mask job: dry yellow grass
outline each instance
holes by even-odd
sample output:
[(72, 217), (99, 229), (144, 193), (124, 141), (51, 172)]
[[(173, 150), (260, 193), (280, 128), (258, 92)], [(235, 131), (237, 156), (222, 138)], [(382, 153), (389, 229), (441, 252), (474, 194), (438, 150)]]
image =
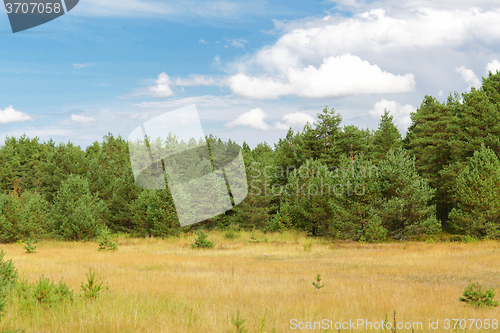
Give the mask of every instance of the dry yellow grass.
[[(97, 243), (43, 242), (38, 244), (37, 253), (28, 255), (20, 245), (1, 245), (7, 253), (6, 259), (12, 258), (21, 276), (35, 282), (42, 274), (56, 281), (62, 278), (79, 295), (80, 284), (91, 267), (96, 273), (96, 277), (110, 287), (95, 301), (86, 301), (77, 297), (73, 305), (60, 308), (38, 309), (31, 313), (24, 313), (18, 303), (10, 304), (0, 324), (1, 330), (21, 328), (29, 332), (234, 332), (231, 318), (239, 309), (249, 332), (257, 332), (260, 319), (268, 308), (265, 332), (291, 332), (296, 331), (321, 332), (325, 329), (292, 330), (289, 323), (293, 319), (306, 323), (326, 319), (338, 322), (360, 319), (380, 322), (387, 314), (391, 323), (396, 309), (398, 322), (423, 322), (423, 328), (415, 332), (454, 332), (444, 329), (444, 319), (500, 319), (500, 307), (492, 309), (475, 309), (457, 301), (470, 278), (500, 292), (500, 243), (491, 241), (476, 243), (394, 243), (382, 244), (334, 243), (315, 238), (311, 251), (304, 251), (305, 235), (297, 233), (264, 235), (256, 232), (257, 239), (268, 238), (268, 243), (249, 243), (250, 234), (242, 233), (240, 239), (226, 240), (221, 233), (212, 233), (209, 239), (215, 241), (216, 247), (210, 250), (194, 250), (189, 247), (195, 237), (191, 235), (164, 240), (119, 238), (117, 252), (98, 251)], [(311, 284), (317, 272), (321, 274), (325, 287), (318, 291)], [(439, 320), (439, 330), (431, 330), (427, 328), (429, 320)], [(358, 330), (342, 329), (341, 332), (367, 332), (363, 328)], [(482, 332), (500, 331), (483, 329)], [(404, 329), (397, 332), (412, 332)], [(382, 330), (367, 330), (374, 333)], [(478, 332), (476, 328), (467, 332)]]

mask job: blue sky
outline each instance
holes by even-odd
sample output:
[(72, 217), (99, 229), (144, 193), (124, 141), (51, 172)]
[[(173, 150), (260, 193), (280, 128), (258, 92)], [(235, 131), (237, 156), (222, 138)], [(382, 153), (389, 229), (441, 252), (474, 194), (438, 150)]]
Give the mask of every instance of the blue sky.
[(402, 4), (394, 0), (378, 1), (208, 1), (82, 0), (71, 12), (49, 23), (20, 33), (12, 34), (6, 13), (0, 14), (0, 136), (37, 136), (43, 141), (53, 138), (57, 142), (72, 141), (83, 148), (110, 132), (127, 138), (130, 132), (142, 123), (163, 113), (193, 104), (197, 107), (205, 133), (254, 145), (263, 141), (272, 143), (285, 136), (288, 127), (299, 129), (326, 106), (333, 107), (343, 116), (343, 124), (375, 129), (385, 108), (391, 111), (400, 130), (404, 133), (409, 123), (409, 114), (418, 107), (427, 93), (443, 101), (453, 91), (461, 92), (479, 85), (488, 70), (500, 70), (500, 6), (494, 1), (442, 1), (412, 0)]

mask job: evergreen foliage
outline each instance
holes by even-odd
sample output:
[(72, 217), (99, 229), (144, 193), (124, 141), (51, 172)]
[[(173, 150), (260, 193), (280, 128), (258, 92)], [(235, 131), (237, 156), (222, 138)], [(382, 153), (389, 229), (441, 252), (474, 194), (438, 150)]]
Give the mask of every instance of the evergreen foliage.
[(455, 193), (457, 204), (450, 214), (451, 227), (457, 232), (463, 234), (472, 235), (481, 238), (500, 238), (500, 162), (494, 151), (482, 145), (480, 150), (475, 152), (473, 156), (457, 178), (454, 191)]
[(195, 238), (195, 242), (191, 244), (191, 248), (195, 249), (212, 248), (215, 246), (214, 242), (208, 240), (208, 234), (206, 233), (201, 229), (200, 228), (197, 232), (197, 238)]
[(51, 212), (54, 223), (55, 232), (59, 235), (68, 240), (91, 240), (98, 236), (99, 232), (105, 225), (106, 207), (104, 202), (99, 200), (98, 196), (91, 194), (89, 187), (88, 180), (80, 175), (70, 175), (67, 179), (63, 181), (60, 188), (55, 197)]
[(372, 150), (374, 155), (373, 158), (380, 160), (384, 158), (387, 153), (390, 149), (395, 150), (401, 147), (401, 135), (398, 129), (393, 122), (393, 116), (388, 112), (390, 111), (385, 110), (381, 118), (377, 131), (374, 132), (373, 139)]
[[(389, 237), (401, 239), (442, 229), (476, 238), (499, 238), (497, 210), (500, 194), (497, 190), (498, 158), (500, 150), (500, 71), (486, 76), (481, 87), (462, 94), (454, 93), (444, 103), (431, 96), (425, 96), (419, 108), (411, 114), (411, 124), (403, 141), (389, 111), (383, 113), (377, 131), (342, 124), (342, 117), (332, 108), (325, 107), (317, 116), (317, 120), (298, 131), (291, 130), (273, 146), (263, 143), (251, 149), (245, 142), (242, 147), (231, 141), (226, 143), (214, 136), (184, 142), (172, 135), (164, 140), (147, 141), (155, 151), (187, 149), (182, 158), (173, 158), (156, 162), (137, 180), (139, 184), (149, 179), (155, 182), (156, 190), (145, 190), (136, 184), (131, 167), (129, 152), (137, 150), (139, 163), (151, 163), (149, 157), (141, 155), (144, 148), (108, 133), (101, 142), (95, 142), (84, 151), (70, 143), (56, 145), (53, 141), (40, 142), (38, 138), (7, 137), (0, 151), (0, 242), (13, 242), (56, 237), (72, 240), (94, 240), (106, 226), (112, 232), (123, 232), (141, 236), (167, 237), (202, 227), (208, 230), (236, 225), (245, 230), (281, 231), (289, 229), (302, 229), (313, 235), (374, 242), (383, 241)], [(216, 205), (210, 198), (226, 191), (234, 195), (231, 188), (219, 180), (224, 177), (225, 168), (241, 150), (244, 160), (250, 194), (229, 211), (215, 216), (211, 212)], [(179, 192), (177, 187), (161, 189), (165, 180), (176, 183), (193, 182), (196, 193)], [(198, 225), (181, 229), (178, 216), (208, 216)], [(186, 209), (177, 212), (172, 193), (181, 200), (197, 199)]]
[(495, 294), (493, 288), (488, 289), (484, 291), (480, 284), (476, 282), (474, 283), (470, 282), (468, 286), (464, 289), (463, 293), (463, 297), (458, 298), (460, 301), (465, 302), (473, 306), (478, 307), (495, 307), (499, 305), (499, 302), (494, 300)]

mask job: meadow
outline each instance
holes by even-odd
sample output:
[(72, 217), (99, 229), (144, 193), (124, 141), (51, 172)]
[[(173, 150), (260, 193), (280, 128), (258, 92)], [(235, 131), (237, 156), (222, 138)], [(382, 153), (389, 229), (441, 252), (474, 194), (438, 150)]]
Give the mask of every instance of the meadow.
[[(450, 329), (446, 329), (446, 319), (481, 319), (500, 320), (500, 308), (474, 308), (458, 300), (470, 279), (500, 292), (500, 241), (487, 241), (466, 243), (448, 242), (422, 242), (360, 243), (307, 237), (302, 233), (292, 231), (281, 233), (239, 232), (237, 238), (227, 239), (222, 232), (213, 231), (208, 238), (216, 243), (214, 249), (191, 249), (195, 234), (187, 234), (166, 239), (117, 237), (118, 251), (98, 251), (97, 242), (73, 242), (45, 241), (37, 244), (37, 252), (28, 254), (19, 243), (1, 245), (18, 270), (19, 276), (33, 282), (43, 276), (58, 281), (62, 278), (75, 293), (74, 301), (51, 306), (40, 305), (27, 309), (12, 294), (5, 314), (0, 323), (0, 330), (23, 329), (27, 332), (199, 332), (209, 333), (236, 332), (232, 319), (238, 311), (248, 332), (338, 332), (334, 324), (362, 319), (369, 322), (394, 321), (395, 309), (397, 323), (422, 322), (423, 326), (414, 332), (453, 332), (453, 320)], [(95, 300), (80, 298), (80, 284), (85, 281), (90, 268), (95, 272), (97, 280), (106, 287)], [(325, 318), (334, 328), (299, 329), (298, 325), (317, 322), (324, 323)], [(492, 332), (500, 330), (469, 327), (472, 321), (468, 321), (466, 330), (456, 327), (458, 332)], [(391, 330), (351, 328), (339, 332), (391, 332)], [(321, 275), (323, 288), (317, 289), (311, 285), (317, 273)], [(438, 323), (438, 329), (428, 329), (429, 321)], [(412, 332), (403, 328), (396, 332)]]

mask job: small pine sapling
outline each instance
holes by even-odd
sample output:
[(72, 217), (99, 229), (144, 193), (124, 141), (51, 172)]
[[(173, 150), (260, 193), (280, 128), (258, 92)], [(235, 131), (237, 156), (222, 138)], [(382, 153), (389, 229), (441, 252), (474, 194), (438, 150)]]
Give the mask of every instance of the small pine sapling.
[(259, 242), (255, 235), (255, 234), (252, 230), (252, 232), (249, 242), (254, 243), (255, 243)]
[(36, 250), (37, 246), (32, 243), (36, 243), (37, 242), (32, 239), (31, 239), (26, 242), (26, 246), (22, 247), (26, 250), (26, 253), (34, 253), (38, 252)]
[(99, 295), (100, 290), (101, 292), (103, 281), (99, 284), (96, 283), (95, 278), (95, 273), (94, 271), (93, 273), (91, 269), (90, 270), (89, 274), (85, 274), (87, 275), (87, 284), (81, 283), (81, 290), (84, 297), (87, 298), (92, 299), (96, 299)]
[(248, 332), (247, 328), (246, 330), (244, 324), (246, 320), (247, 319), (240, 318), (240, 310), (238, 310), (236, 316), (232, 316), (231, 321), (232, 323), (235, 327), (235, 332), (238, 333), (246, 333)]
[(321, 284), (321, 280), (322, 280), (320, 275), (319, 272), (315, 278), (315, 281), (311, 282), (312, 285), (318, 290), (324, 287), (324, 283), (322, 286)]
[(196, 238), (194, 243), (191, 244), (191, 248), (195, 249), (196, 248), (212, 248), (215, 246), (214, 242), (207, 240), (208, 236), (204, 231), (200, 229), (197, 232), (198, 237)]
[(116, 242), (112, 238), (110, 230), (108, 228), (104, 228), (101, 232), (99, 239), (99, 250), (106, 250), (117, 251), (118, 249)]
[(460, 301), (465, 302), (476, 307), (480, 307), (484, 306), (491, 307), (495, 307), (499, 305), (499, 302), (494, 300), (495, 294), (493, 288), (487, 289), (488, 290), (483, 290), (481, 285), (477, 282), (473, 283), (469, 281), (469, 285), (464, 289), (463, 293), (463, 297), (458, 298)]

